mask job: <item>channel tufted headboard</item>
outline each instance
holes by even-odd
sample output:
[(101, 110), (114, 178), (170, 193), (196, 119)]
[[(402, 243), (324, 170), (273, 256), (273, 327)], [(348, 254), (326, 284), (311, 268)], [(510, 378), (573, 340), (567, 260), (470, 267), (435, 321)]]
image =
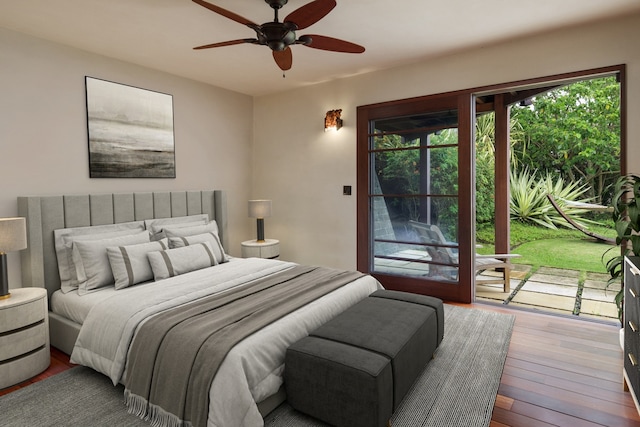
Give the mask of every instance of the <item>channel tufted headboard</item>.
[(54, 243), (54, 229), (110, 224), (150, 219), (173, 217), (206, 213), (211, 220), (216, 219), (219, 229), (219, 235), (224, 248), (228, 251), (227, 213), (226, 192), (219, 190), (195, 191), (150, 192), (45, 196), (27, 196), (18, 198), (18, 214), (27, 219), (27, 230), (28, 248), (21, 252), (22, 276), (22, 287), (46, 287), (49, 296), (60, 287), (60, 281)]

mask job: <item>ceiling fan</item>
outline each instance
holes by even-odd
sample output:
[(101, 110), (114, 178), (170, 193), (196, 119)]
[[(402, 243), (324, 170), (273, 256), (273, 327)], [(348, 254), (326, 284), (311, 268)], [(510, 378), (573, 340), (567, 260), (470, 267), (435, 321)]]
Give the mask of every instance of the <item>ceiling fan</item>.
[(337, 4), (335, 0), (315, 0), (299, 8), (287, 15), (283, 22), (279, 21), (278, 12), (289, 0), (265, 0), (274, 10), (274, 21), (259, 25), (245, 18), (225, 9), (202, 0), (192, 0), (196, 3), (227, 18), (247, 26), (256, 32), (256, 38), (249, 38), (233, 40), (193, 47), (197, 50), (248, 43), (267, 46), (272, 50), (273, 58), (281, 70), (285, 71), (290, 69), (292, 65), (292, 54), (290, 45), (299, 44), (312, 48), (330, 51), (350, 53), (361, 53), (365, 51), (364, 47), (347, 41), (320, 35), (310, 34), (297, 37), (295, 32), (313, 25), (329, 13)]

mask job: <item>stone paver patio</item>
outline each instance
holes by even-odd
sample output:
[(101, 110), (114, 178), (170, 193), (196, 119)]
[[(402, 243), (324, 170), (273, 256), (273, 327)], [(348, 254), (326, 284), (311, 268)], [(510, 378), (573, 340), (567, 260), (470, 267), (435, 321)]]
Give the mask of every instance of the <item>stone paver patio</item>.
[[(608, 275), (603, 273), (596, 273), (548, 267), (540, 267), (533, 271), (530, 266), (522, 264), (512, 264), (510, 292), (504, 293), (501, 285), (476, 284), (476, 297), (478, 301), (487, 301), (498, 302), (513, 307), (520, 307), (613, 322), (618, 322), (617, 308), (613, 300), (621, 285), (612, 285), (607, 287)], [(376, 271), (392, 274), (415, 276), (425, 276), (429, 274), (429, 264), (419, 261), (427, 261), (431, 259), (425, 251), (405, 249), (393, 254), (397, 259), (375, 258)], [(493, 271), (488, 271), (479, 276), (486, 278), (500, 273)]]
[(608, 274), (584, 272), (574, 270), (545, 267), (541, 267), (532, 273), (530, 266), (514, 264), (511, 279), (511, 292), (503, 293), (501, 285), (476, 285), (476, 296), (479, 301), (486, 300), (502, 303), (509, 306), (522, 307), (542, 311), (559, 313), (587, 318), (618, 322), (617, 309), (614, 300), (615, 295), (620, 288), (619, 284), (607, 286)]

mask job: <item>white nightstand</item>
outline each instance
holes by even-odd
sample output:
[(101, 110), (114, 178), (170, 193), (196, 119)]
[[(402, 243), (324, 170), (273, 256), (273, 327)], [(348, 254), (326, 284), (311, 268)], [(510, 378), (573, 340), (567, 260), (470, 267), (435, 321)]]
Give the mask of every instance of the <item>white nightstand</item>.
[(250, 240), (242, 242), (242, 257), (245, 258), (253, 257), (273, 259), (278, 258), (280, 253), (279, 244), (279, 240), (271, 239), (266, 239), (260, 243), (256, 240)]
[(49, 333), (48, 324), (47, 291), (43, 288), (20, 288), (12, 289), (10, 298), (0, 300), (0, 389), (8, 387), (30, 378), (47, 369), (50, 363)]

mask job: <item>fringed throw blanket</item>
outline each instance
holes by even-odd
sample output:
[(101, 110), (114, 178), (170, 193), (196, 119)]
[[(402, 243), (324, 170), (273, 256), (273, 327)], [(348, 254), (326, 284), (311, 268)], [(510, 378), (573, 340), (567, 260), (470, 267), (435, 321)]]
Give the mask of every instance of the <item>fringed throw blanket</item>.
[(131, 412), (150, 421), (156, 426), (207, 426), (209, 390), (218, 368), (231, 348), (245, 337), (322, 296), (363, 276), (360, 272), (341, 271), (320, 267), (297, 266), (283, 272), (250, 283), (235, 290), (219, 294), (158, 314), (142, 324), (133, 341), (129, 352), (125, 388), (125, 401)]

